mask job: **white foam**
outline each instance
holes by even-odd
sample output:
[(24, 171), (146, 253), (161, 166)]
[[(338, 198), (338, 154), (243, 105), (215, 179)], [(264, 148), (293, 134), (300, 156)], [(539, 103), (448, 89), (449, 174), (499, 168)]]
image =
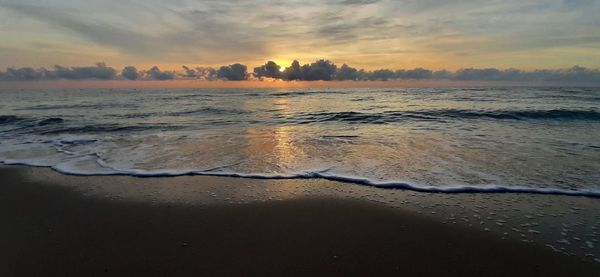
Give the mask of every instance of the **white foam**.
[[(229, 152), (233, 157), (219, 157), (210, 161), (201, 160), (198, 164), (190, 163), (176, 155), (171, 157), (173, 161), (162, 155), (169, 154), (168, 146), (160, 145), (161, 141), (145, 145), (143, 141), (135, 139), (135, 143), (128, 141), (119, 146), (110, 136), (102, 139), (89, 135), (60, 135), (62, 136), (13, 139), (5, 140), (0, 144), (0, 162), (9, 165), (25, 165), (51, 168), (63, 174), (92, 176), (97, 175), (124, 175), (142, 177), (167, 177), (189, 175), (199, 175), (262, 179), (304, 179), (317, 178), (387, 189), (399, 189), (432, 193), (524, 193), (600, 197), (600, 191), (584, 187), (576, 189), (567, 189), (556, 187), (541, 187), (513, 185), (506, 181), (488, 174), (482, 179), (491, 180), (488, 184), (466, 185), (461, 183), (451, 184), (456, 181), (451, 174), (442, 177), (444, 185), (421, 184), (427, 181), (409, 181), (399, 180), (393, 175), (383, 175), (377, 178), (372, 178), (366, 169), (364, 173), (360, 170), (372, 159), (363, 159), (358, 165), (346, 164), (344, 160), (337, 164), (322, 158), (311, 158), (288, 168), (283, 166), (274, 169), (260, 163), (255, 169), (251, 166), (263, 161), (259, 159), (250, 162), (249, 167), (239, 165), (247, 162), (244, 156), (235, 156), (235, 152)], [(369, 170), (375, 168), (382, 163), (378, 162), (367, 166)], [(437, 170), (445, 175), (444, 167), (440, 166)], [(482, 175), (478, 172), (472, 171), (471, 176)], [(349, 170), (349, 174), (343, 170)]]
[[(600, 198), (600, 191), (590, 190), (569, 190), (557, 188), (534, 188), (522, 186), (511, 186), (493, 185), (471, 186), (458, 185), (454, 186), (432, 186), (412, 184), (399, 181), (376, 181), (366, 178), (329, 174), (327, 170), (306, 171), (294, 173), (273, 173), (269, 174), (261, 173), (226, 172), (214, 172), (204, 169), (193, 169), (189, 170), (173, 169), (150, 170), (134, 169), (116, 169), (111, 167), (95, 155), (84, 155), (63, 163), (52, 165), (34, 160), (4, 160), (0, 162), (11, 165), (26, 165), (42, 167), (49, 167), (63, 174), (87, 176), (120, 175), (139, 177), (170, 177), (192, 175), (263, 179), (307, 179), (318, 178), (347, 183), (359, 184), (384, 189), (399, 189), (430, 193), (518, 193), (564, 195), (569, 196), (583, 196)], [(90, 167), (90, 161), (97, 163), (98, 167)]]

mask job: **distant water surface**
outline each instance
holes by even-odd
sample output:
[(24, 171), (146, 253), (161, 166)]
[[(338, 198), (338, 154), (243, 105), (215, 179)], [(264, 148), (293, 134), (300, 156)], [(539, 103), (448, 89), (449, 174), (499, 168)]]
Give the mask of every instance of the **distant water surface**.
[(0, 159), (3, 163), (48, 166), (67, 174), (162, 176), (193, 174), (221, 175), (260, 178), (326, 178), (377, 186), (448, 192), (483, 191), (497, 192), (514, 191), (600, 196), (600, 89), (594, 88), (444, 88), (247, 90), (239, 89), (132, 89), (0, 90)]

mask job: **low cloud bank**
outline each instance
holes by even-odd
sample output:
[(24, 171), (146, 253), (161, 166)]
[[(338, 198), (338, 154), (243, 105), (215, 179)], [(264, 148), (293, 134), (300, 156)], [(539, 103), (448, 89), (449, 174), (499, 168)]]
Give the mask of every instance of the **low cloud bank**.
[(217, 72), (217, 76), (221, 79), (236, 81), (247, 80), (248, 78), (247, 66), (238, 63), (227, 66), (221, 66)]
[(87, 67), (65, 67), (57, 65), (50, 69), (25, 67), (21, 68), (10, 67), (5, 71), (0, 71), (0, 81), (11, 81), (54, 80), (62, 79), (73, 80), (177, 80), (181, 79), (190, 80), (204, 80), (209, 81), (220, 80), (239, 81), (253, 79), (270, 79), (316, 81), (318, 80), (327, 81), (333, 80), (344, 81), (431, 80), (497, 81), (596, 83), (600, 84), (600, 70), (576, 66), (566, 69), (539, 70), (525, 71), (517, 69), (475, 68), (466, 68), (452, 72), (445, 70), (434, 71), (422, 68), (396, 70), (382, 69), (368, 71), (352, 67), (346, 64), (339, 66), (327, 60), (318, 60), (312, 63), (302, 65), (296, 60), (286, 69), (271, 60), (261, 66), (254, 68), (252, 73), (248, 72), (247, 66), (239, 63), (214, 68), (210, 67), (200, 67), (192, 68), (184, 65), (180, 71), (164, 71), (155, 66), (147, 70), (139, 70), (133, 66), (128, 66), (119, 71), (102, 63)]
[(88, 79), (109, 80), (118, 78), (117, 72), (114, 68), (108, 67), (103, 63), (99, 63), (94, 66), (86, 67), (64, 67), (56, 64), (52, 69), (48, 69), (42, 68), (36, 69), (28, 67), (22, 68), (9, 68), (4, 72), (0, 72), (0, 80), (52, 80), (59, 79), (82, 80)]

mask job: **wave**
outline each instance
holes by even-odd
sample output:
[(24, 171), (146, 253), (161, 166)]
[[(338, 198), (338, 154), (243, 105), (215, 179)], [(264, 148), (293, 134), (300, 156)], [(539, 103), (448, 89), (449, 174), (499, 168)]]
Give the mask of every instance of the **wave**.
[(129, 104), (107, 103), (96, 103), (94, 104), (83, 104), (61, 105), (47, 105), (45, 104), (16, 109), (21, 111), (36, 110), (44, 111), (47, 110), (57, 110), (80, 109), (110, 109), (119, 108), (130, 109), (138, 107), (136, 104)]
[(471, 110), (449, 109), (447, 110), (440, 110), (416, 112), (416, 114), (439, 117), (462, 118), (482, 118), (505, 119), (519, 120), (536, 119), (565, 120), (600, 120), (600, 112), (592, 110), (567, 110), (563, 109), (543, 110), (494, 110), (490, 111), (480, 110)]
[(408, 120), (416, 120), (443, 121), (455, 119), (487, 119), (510, 120), (577, 120), (600, 121), (600, 112), (593, 110), (488, 110), (473, 110), (451, 109), (444, 109), (440, 110), (402, 111), (389, 111), (378, 113), (346, 112), (333, 112), (303, 113), (297, 114), (290, 118), (302, 124), (318, 122), (327, 122), (331, 121), (355, 123), (362, 123), (381, 124), (397, 122)]
[(394, 181), (376, 181), (371, 179), (353, 176), (337, 175), (327, 173), (328, 169), (285, 174), (244, 173), (236, 172), (213, 172), (214, 169), (188, 170), (157, 170), (153, 171), (134, 169), (118, 169), (112, 168), (108, 165), (96, 154), (81, 155), (78, 159), (95, 159), (97, 164), (101, 166), (103, 170), (93, 171), (86, 171), (80, 170), (73, 166), (68, 162), (55, 165), (50, 165), (26, 160), (22, 161), (8, 160), (0, 161), (0, 163), (8, 165), (22, 165), (40, 167), (47, 167), (58, 172), (66, 175), (83, 176), (113, 176), (152, 177), (203, 176), (228, 177), (236, 178), (257, 179), (277, 180), (286, 179), (321, 179), (367, 186), (382, 189), (396, 189), (427, 193), (445, 193), (449, 194), (470, 193), (516, 193), (549, 195), (580, 196), (594, 198), (600, 198), (600, 191), (596, 190), (572, 190), (552, 187), (536, 188), (520, 186), (486, 185), (476, 186), (468, 185), (446, 186), (432, 186), (412, 184), (406, 182)]
[(326, 94), (350, 94), (351, 92), (352, 91), (340, 90), (333, 90), (329, 91), (297, 91), (281, 92), (277, 92), (269, 94), (269, 95), (274, 97), (297, 96), (311, 95)]
[(39, 121), (37, 125), (39, 126), (43, 126), (47, 125), (63, 123), (64, 121), (64, 119), (55, 117), (51, 117), (53, 118), (49, 118)]
[(93, 134), (97, 133), (128, 132), (137, 132), (153, 130), (164, 131), (169, 131), (180, 130), (190, 127), (183, 125), (176, 125), (164, 123), (144, 124), (129, 125), (113, 123), (93, 124), (88, 124), (81, 122), (68, 124), (64, 124), (66, 120), (59, 117), (38, 118), (32, 117), (21, 117), (10, 115), (0, 116), (0, 125), (7, 125), (11, 127), (10, 130), (16, 132), (11, 135), (28, 134), (46, 135), (69, 134)]
[(168, 113), (168, 115), (172, 116), (193, 115), (209, 114), (210, 115), (239, 115), (247, 113), (247, 112), (242, 110), (236, 109), (227, 109), (221, 108), (205, 107), (199, 109), (180, 111)]
[(350, 99), (350, 101), (357, 102), (369, 101), (373, 101), (376, 99), (373, 97), (358, 97)]
[(26, 127), (43, 126), (56, 124), (63, 123), (65, 120), (59, 117), (39, 118), (32, 118), (22, 117), (11, 115), (4, 115), (0, 117), (0, 125), (15, 125), (21, 127)]
[(297, 123), (302, 124), (314, 123), (319, 122), (326, 122), (335, 121), (339, 122), (360, 123), (384, 123), (388, 122), (391, 118), (386, 116), (382, 113), (373, 113), (351, 112), (321, 112), (319, 113), (313, 113), (303, 114), (297, 115), (291, 118), (291, 119)]
[(106, 133), (120, 132), (124, 133), (131, 132), (137, 132), (154, 130), (163, 131), (169, 131), (180, 130), (188, 127), (185, 126), (162, 124), (132, 125), (107, 124), (103, 124), (99, 125), (71, 126), (51, 128), (33, 131), (37, 134), (44, 135), (71, 134), (83, 134)]
[(12, 115), (0, 115), (0, 125), (16, 123), (17, 122), (24, 120), (26, 118), (19, 117)]
[[(273, 116), (274, 122), (281, 124), (308, 124), (332, 122), (341, 122), (351, 124), (390, 124), (404, 122), (427, 121), (444, 123), (455, 120), (510, 120), (514, 121), (537, 120), (580, 121), (600, 121), (600, 112), (593, 110), (476, 110), (443, 109), (439, 110), (387, 111), (377, 113), (348, 111), (349, 112), (324, 112), (298, 113), (290, 115), (284, 114), (277, 114)], [(72, 121), (68, 121), (60, 117), (22, 117), (14, 115), (0, 115), (0, 125), (5, 125), (21, 133), (31, 133), (44, 135), (70, 133), (82, 134), (89, 133), (136, 132), (152, 130), (171, 131), (187, 129), (195, 127), (188, 124), (177, 124), (155, 123), (143, 124), (109, 123), (91, 123)], [(166, 115), (173, 116), (183, 116), (208, 115), (201, 118), (205, 121), (203, 126), (228, 125), (242, 123), (258, 123), (247, 118), (226, 117), (230, 115), (242, 115), (250, 113), (244, 110), (230, 109), (202, 108), (194, 110), (187, 110), (163, 114), (143, 113), (137, 113), (129, 115), (109, 115), (120, 118), (143, 118)], [(218, 117), (207, 117), (214, 114)]]

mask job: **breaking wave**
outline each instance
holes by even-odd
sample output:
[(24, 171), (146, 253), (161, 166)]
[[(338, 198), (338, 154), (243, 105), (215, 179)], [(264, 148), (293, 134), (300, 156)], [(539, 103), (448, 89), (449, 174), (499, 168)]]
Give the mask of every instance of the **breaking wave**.
[(441, 110), (398, 111), (388, 111), (377, 113), (349, 112), (331, 112), (309, 113), (300, 113), (289, 118), (301, 124), (333, 121), (337, 122), (360, 123), (382, 124), (413, 120), (438, 121), (473, 119), (514, 120), (577, 120), (600, 121), (600, 112), (592, 110), (519, 110), (515, 111), (509, 110), (473, 110), (451, 109), (445, 109)]
[[(257, 173), (227, 172), (216, 172), (211, 169), (177, 170), (156, 170), (122, 169), (112, 168), (96, 154), (89, 154), (78, 157), (71, 161), (53, 165), (44, 164), (39, 162), (23, 160), (5, 160), (0, 162), (7, 165), (24, 165), (42, 167), (48, 167), (63, 174), (79, 176), (118, 176), (147, 177), (205, 176), (279, 180), (284, 179), (321, 179), (368, 186), (383, 189), (397, 189), (429, 193), (519, 193), (572, 196), (582, 196), (594, 198), (600, 198), (600, 191), (583, 189), (573, 190), (549, 187), (537, 188), (522, 186), (482, 185), (431, 186), (414, 184), (398, 181), (378, 181), (362, 177), (338, 175), (327, 173), (328, 169), (290, 173), (271, 174)], [(92, 171), (78, 168), (72, 163), (84, 159), (92, 159), (103, 169)]]

